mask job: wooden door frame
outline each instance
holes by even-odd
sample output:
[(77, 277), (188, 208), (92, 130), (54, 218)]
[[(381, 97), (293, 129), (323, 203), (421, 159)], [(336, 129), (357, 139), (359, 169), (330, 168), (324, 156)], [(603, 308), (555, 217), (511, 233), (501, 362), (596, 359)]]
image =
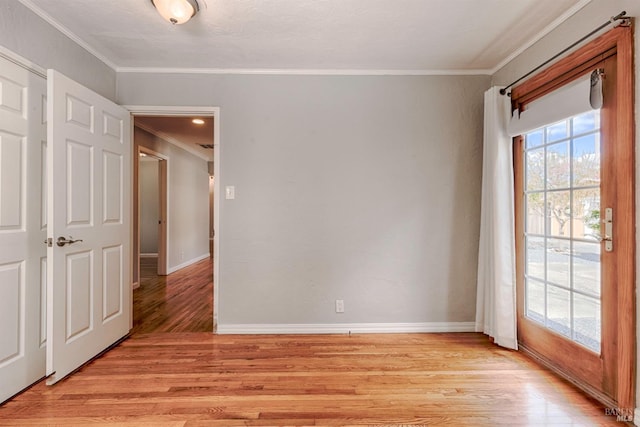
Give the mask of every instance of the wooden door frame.
[[(220, 107), (184, 106), (164, 106), (142, 105), (124, 105), (123, 107), (129, 110), (135, 120), (135, 116), (150, 116), (179, 117), (190, 116), (213, 117), (214, 123), (213, 141), (214, 149), (214, 226), (215, 233), (214, 240), (213, 269), (213, 311), (212, 315), (213, 319), (213, 333), (217, 332), (219, 305), (219, 293), (220, 283), (219, 279), (220, 263), (220, 236), (222, 232), (220, 225), (220, 206), (221, 194), (220, 187), (221, 179), (220, 166), (221, 154), (220, 145), (221, 141), (220, 132), (221, 124), (220, 111)], [(133, 132), (133, 126), (134, 120), (132, 120), (131, 132)]]
[[(635, 196), (634, 93), (633, 40), (633, 26), (622, 25), (609, 31), (512, 90), (513, 108), (521, 109), (526, 104), (577, 78), (594, 64), (614, 55), (616, 59), (616, 100), (617, 104), (615, 122), (608, 134), (608, 139), (615, 142), (614, 157), (631, 159), (616, 170), (616, 202), (623, 205), (619, 211), (632, 213), (629, 215), (617, 215), (614, 222), (614, 236), (628, 235), (635, 236)], [(616, 265), (617, 277), (617, 294), (615, 298), (618, 316), (615, 327), (617, 335), (616, 368), (613, 379), (616, 383), (615, 403), (617, 408), (632, 410), (635, 406), (635, 372), (636, 368), (635, 349), (636, 338), (635, 333), (635, 238), (617, 240), (616, 249), (620, 254)], [(519, 305), (523, 289), (523, 248), (520, 236), (522, 228), (522, 195), (517, 190), (516, 199), (517, 236), (518, 258), (518, 283)], [(606, 397), (595, 393), (587, 384), (578, 384), (601, 401), (607, 401)], [(514, 149), (514, 159), (519, 155), (518, 148), (522, 141), (517, 137)], [(515, 175), (516, 188), (521, 188), (521, 171)], [(569, 376), (562, 368), (555, 366), (555, 370), (565, 376)]]

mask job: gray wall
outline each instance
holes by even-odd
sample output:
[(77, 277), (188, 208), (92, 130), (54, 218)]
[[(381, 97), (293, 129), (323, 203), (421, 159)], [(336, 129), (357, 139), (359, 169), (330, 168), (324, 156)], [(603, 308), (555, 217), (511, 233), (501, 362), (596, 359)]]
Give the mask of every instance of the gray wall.
[[(221, 106), (221, 187), (236, 186), (236, 199), (221, 201), (219, 237), (220, 241), (219, 324), (298, 324), (432, 322), (474, 322), (481, 177), (483, 91), (489, 87), (489, 76), (285, 76), (150, 74), (123, 73), (118, 76), (118, 102), (127, 105)], [(335, 314), (335, 299), (345, 299), (345, 314)]]
[[(500, 85), (509, 83), (583, 36), (622, 10), (626, 10), (628, 16), (640, 18), (640, 2), (636, 0), (593, 0), (587, 6), (566, 22), (497, 72), (493, 77), (494, 84)], [(637, 124), (640, 111), (640, 71), (637, 64), (640, 52), (640, 27), (636, 20), (635, 33), (635, 57), (636, 69), (635, 73), (636, 87), (635, 99), (636, 103), (635, 109), (636, 119), (636, 147), (640, 140), (640, 128)], [(640, 202), (640, 176), (636, 167), (636, 203)], [(640, 224), (640, 208), (636, 206), (636, 224)], [(636, 250), (637, 257), (636, 268), (640, 268), (640, 251)], [(636, 407), (640, 407), (640, 393), (636, 393), (637, 399)], [(636, 165), (640, 164), (640, 158), (636, 149)], [(640, 234), (636, 234), (636, 241), (640, 240)], [(640, 391), (640, 381), (635, 388)], [(636, 310), (638, 315), (640, 316), (640, 310)], [(637, 365), (640, 366), (640, 358)], [(640, 329), (636, 329), (640, 334)], [(636, 276), (640, 279), (640, 275)]]
[(209, 225), (209, 177), (206, 161), (164, 140), (136, 127), (134, 133), (134, 138), (136, 143), (162, 154), (168, 158), (168, 256), (169, 272), (179, 267), (198, 259), (209, 256), (209, 239), (208, 235)]
[(71, 40), (26, 7), (16, 0), (0, 0), (0, 45), (24, 57), (34, 63), (44, 68), (53, 68), (111, 100), (115, 100), (116, 86), (116, 72), (101, 61)]
[(158, 177), (159, 169), (159, 160), (148, 157), (140, 158), (139, 169), (139, 188), (140, 210), (140, 252), (143, 254), (158, 254), (158, 222), (160, 218), (159, 211), (159, 181)]

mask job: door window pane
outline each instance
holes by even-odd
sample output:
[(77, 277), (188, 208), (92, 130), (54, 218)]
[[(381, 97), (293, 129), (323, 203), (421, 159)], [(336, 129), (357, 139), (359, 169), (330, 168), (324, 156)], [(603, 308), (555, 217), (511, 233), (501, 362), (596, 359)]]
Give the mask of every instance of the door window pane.
[(546, 215), (548, 222), (548, 226), (547, 233), (552, 236), (565, 237), (570, 237), (571, 202), (571, 196), (570, 191), (554, 191), (547, 193)]
[(535, 280), (530, 280), (527, 282), (526, 293), (526, 316), (542, 324), (545, 324), (545, 283)]
[(598, 241), (601, 235), (600, 200), (600, 192), (599, 188), (575, 190), (573, 193), (572, 216), (572, 234), (574, 238), (585, 239), (593, 241)]
[(527, 151), (526, 158), (526, 171), (527, 191), (539, 191), (545, 189), (545, 152), (544, 148)]
[(570, 288), (570, 267), (571, 261), (570, 244), (570, 240), (557, 239), (549, 238), (547, 241), (546, 251), (547, 261), (547, 280), (553, 284), (560, 285), (566, 288)]
[(573, 248), (572, 259), (573, 289), (590, 295), (599, 298), (601, 290), (600, 277), (601, 279), (600, 264), (600, 243), (582, 242), (573, 242)]
[(545, 233), (545, 192), (533, 192), (526, 195), (526, 209), (527, 213), (526, 220), (526, 233), (544, 235)]
[(526, 237), (526, 272), (527, 276), (537, 278), (544, 281), (545, 277), (545, 239), (540, 237)]
[(542, 145), (544, 142), (543, 138), (544, 134), (544, 130), (543, 129), (539, 129), (531, 132), (527, 134), (526, 143), (527, 149), (528, 149)]
[(566, 336), (571, 336), (571, 323), (570, 314), (571, 310), (570, 305), (570, 292), (552, 285), (547, 285), (547, 327), (552, 330)]
[(584, 133), (596, 131), (600, 128), (600, 116), (599, 111), (590, 111), (577, 116), (572, 119), (572, 135), (579, 135)]
[(573, 140), (572, 145), (573, 187), (599, 186), (600, 182), (600, 151), (599, 134), (590, 134)]
[(574, 294), (574, 339), (578, 342), (597, 352), (600, 348), (601, 332), (601, 316), (600, 303), (599, 299), (589, 297), (578, 294)]
[(554, 124), (545, 128), (546, 140), (547, 143), (557, 141), (568, 137), (568, 123), (566, 120), (561, 122)]
[(547, 189), (569, 188), (570, 182), (570, 165), (569, 142), (562, 142), (548, 146), (546, 151), (547, 155)]

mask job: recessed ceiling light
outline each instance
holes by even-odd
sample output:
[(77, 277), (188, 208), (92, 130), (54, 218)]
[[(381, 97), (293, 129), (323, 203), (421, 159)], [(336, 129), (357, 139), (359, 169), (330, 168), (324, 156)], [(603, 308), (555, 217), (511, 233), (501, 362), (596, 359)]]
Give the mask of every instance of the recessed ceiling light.
[(194, 119), (193, 118), (192, 123), (199, 125), (201, 125), (205, 123), (204, 120), (200, 119)]

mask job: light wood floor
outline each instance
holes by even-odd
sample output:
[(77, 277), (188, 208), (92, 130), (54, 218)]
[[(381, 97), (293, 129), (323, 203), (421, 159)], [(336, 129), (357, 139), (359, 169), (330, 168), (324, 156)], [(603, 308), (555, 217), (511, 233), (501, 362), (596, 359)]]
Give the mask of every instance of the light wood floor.
[[(615, 417), (605, 416), (605, 409), (521, 354), (496, 347), (483, 335), (471, 333), (441, 334), (262, 336), (219, 336), (204, 332), (174, 332), (179, 328), (163, 315), (153, 317), (171, 333), (143, 333), (153, 321), (141, 319), (136, 332), (128, 339), (72, 376), (52, 387), (39, 384), (0, 407), (0, 425), (81, 425), (86, 424), (164, 426), (252, 426), (348, 425), (395, 426), (405, 425), (504, 426), (584, 426), (617, 425)], [(206, 261), (182, 272), (185, 278), (196, 278)], [(167, 305), (180, 296), (167, 290)]]

